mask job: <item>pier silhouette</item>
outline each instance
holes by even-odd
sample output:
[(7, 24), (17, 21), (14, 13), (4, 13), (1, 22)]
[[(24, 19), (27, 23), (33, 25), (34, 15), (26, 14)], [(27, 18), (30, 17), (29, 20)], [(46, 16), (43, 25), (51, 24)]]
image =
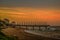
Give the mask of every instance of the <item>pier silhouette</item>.
[(51, 25), (15, 25), (21, 27), (21, 28), (25, 27), (26, 29), (26, 30), (30, 27), (32, 27), (33, 30), (35, 30), (35, 27), (38, 27), (40, 31), (40, 27), (47, 27)]

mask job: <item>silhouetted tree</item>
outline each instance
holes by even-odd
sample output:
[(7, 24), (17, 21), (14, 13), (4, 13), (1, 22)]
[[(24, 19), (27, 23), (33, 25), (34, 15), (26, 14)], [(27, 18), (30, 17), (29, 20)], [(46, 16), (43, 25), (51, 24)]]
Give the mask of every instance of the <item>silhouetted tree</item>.
[(8, 26), (9, 26), (9, 19), (4, 18), (6, 19), (3, 20), (5, 25)]
[(4, 25), (4, 21), (0, 19), (0, 31)]
[(0, 18), (0, 29), (5, 28), (8, 26), (9, 26), (9, 20), (7, 19), (1, 20)]
[(0, 18), (0, 27), (3, 26), (2, 20)]
[(11, 23), (13, 28), (15, 28), (16, 22), (12, 21), (14, 22)]

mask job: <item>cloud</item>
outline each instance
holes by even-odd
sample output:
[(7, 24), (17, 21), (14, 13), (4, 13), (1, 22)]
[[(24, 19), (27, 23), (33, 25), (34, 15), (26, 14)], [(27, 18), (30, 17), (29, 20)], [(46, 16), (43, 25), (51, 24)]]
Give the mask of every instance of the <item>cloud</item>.
[(23, 8), (19, 7), (21, 8), (0, 8), (0, 18), (8, 18), (12, 20), (14, 20), (20, 22), (31, 22), (32, 21), (33, 23), (37, 22), (42, 22), (40, 21), (45, 22), (52, 24), (53, 21), (53, 25), (55, 23), (59, 23), (60, 21), (59, 17), (60, 19), (60, 10), (50, 9), (38, 9), (34, 8), (36, 9), (32, 8)]

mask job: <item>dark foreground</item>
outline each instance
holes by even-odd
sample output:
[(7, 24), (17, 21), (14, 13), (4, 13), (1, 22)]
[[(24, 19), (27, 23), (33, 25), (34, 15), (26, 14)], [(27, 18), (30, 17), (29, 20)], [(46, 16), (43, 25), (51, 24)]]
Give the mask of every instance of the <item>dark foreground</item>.
[(56, 39), (44, 37), (38, 35), (30, 34), (25, 32), (21, 29), (11, 28), (6, 28), (8, 29), (4, 29), (2, 32), (7, 35), (12, 36), (14, 36), (14, 34), (17, 38), (17, 40), (58, 40), (60, 39)]
[(56, 39), (44, 37), (31, 34), (25, 33), (24, 37), (25, 35), (25, 39), (22, 40), (60, 40), (60, 39)]

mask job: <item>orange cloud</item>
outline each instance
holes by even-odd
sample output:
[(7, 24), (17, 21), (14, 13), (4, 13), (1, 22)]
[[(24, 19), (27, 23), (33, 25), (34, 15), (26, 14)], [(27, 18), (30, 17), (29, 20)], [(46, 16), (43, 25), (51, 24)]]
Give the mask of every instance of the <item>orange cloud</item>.
[(35, 22), (39, 21), (38, 22), (42, 21), (51, 22), (60, 22), (60, 18), (59, 20), (60, 16), (60, 10), (54, 10), (56, 9), (53, 10), (49, 9), (51, 10), (47, 9), (40, 9), (28, 8), (10, 8), (12, 9), (8, 8), (10, 9), (4, 9), (2, 10), (1, 8), (0, 13), (0, 17), (5, 18), (10, 18), (11, 20), (15, 20), (19, 22), (19, 21), (22, 22), (24, 21), (29, 22), (30, 21)]

